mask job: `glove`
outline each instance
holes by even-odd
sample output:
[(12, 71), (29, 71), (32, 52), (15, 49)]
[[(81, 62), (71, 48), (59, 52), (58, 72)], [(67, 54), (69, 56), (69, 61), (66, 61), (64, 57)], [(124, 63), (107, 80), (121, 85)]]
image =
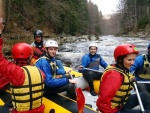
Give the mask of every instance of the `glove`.
[(131, 79), (131, 82), (136, 82), (136, 78), (135, 77)]

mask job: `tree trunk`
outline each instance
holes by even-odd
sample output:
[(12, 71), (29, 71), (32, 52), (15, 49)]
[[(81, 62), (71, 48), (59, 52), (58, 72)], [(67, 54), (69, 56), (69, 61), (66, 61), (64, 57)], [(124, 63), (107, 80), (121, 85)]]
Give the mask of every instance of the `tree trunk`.
[(4, 33), (8, 32), (7, 31), (7, 26), (9, 22), (10, 16), (10, 8), (11, 0), (8, 0), (6, 1), (5, 2), (6, 15), (6, 24), (4, 29)]

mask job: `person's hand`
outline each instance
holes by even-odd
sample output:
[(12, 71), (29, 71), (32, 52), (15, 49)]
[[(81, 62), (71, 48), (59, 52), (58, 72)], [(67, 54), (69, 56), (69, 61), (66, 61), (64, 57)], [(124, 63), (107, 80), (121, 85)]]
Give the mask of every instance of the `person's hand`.
[(62, 75), (56, 75), (56, 78), (62, 78)]
[(9, 108), (9, 113), (13, 113), (14, 108), (13, 110), (13, 108)]
[(82, 70), (83, 68), (83, 66), (81, 64), (79, 67), (79, 70)]
[(69, 83), (77, 84), (75, 83), (77, 82), (73, 79), (69, 79)]
[(134, 77), (135, 78), (131, 78), (131, 82), (136, 82), (136, 78)]
[(0, 17), (0, 33), (1, 35), (4, 28), (4, 22), (2, 17)]
[(71, 69), (70, 69), (66, 71), (66, 74), (68, 74), (73, 70)]

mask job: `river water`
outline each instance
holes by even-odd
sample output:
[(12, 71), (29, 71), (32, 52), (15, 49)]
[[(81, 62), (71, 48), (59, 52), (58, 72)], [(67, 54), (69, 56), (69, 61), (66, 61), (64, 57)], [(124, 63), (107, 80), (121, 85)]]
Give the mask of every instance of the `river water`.
[[(59, 50), (56, 58), (62, 60), (62, 63), (63, 61), (64, 65), (69, 66), (75, 70), (77, 71), (78, 69), (78, 65), (80, 65), (82, 56), (85, 54), (89, 53), (89, 47), (90, 43), (94, 43), (93, 42), (97, 43), (98, 47), (98, 51), (97, 53), (101, 55), (104, 60), (109, 64), (114, 63), (113, 53), (116, 46), (125, 43), (130, 43), (136, 45), (141, 55), (142, 54), (147, 53), (147, 47), (150, 42), (148, 39), (137, 38), (131, 37), (117, 37), (110, 35), (108, 36), (103, 36), (99, 37), (99, 40), (93, 41), (83, 41), (71, 43), (64, 43), (63, 45), (59, 45)], [(101, 71), (103, 71), (103, 68), (100, 67)]]

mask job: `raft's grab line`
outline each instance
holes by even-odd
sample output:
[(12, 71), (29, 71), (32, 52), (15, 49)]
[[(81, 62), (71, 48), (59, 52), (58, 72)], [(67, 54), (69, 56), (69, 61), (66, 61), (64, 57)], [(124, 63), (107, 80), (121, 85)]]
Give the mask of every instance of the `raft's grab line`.
[[(45, 108), (44, 113), (49, 113), (50, 110), (53, 109), (55, 110), (55, 113), (61, 113), (59, 112), (64, 113), (78, 113), (78, 110), (76, 101), (75, 101), (71, 99), (66, 97), (66, 96), (60, 94), (56, 95), (58, 94), (54, 95), (48, 95), (44, 97), (43, 98), (43, 102), (45, 106)], [(84, 113), (95, 113), (97, 112), (87, 106), (84, 106)], [(4, 105), (4, 103), (0, 98), (0, 105)]]

